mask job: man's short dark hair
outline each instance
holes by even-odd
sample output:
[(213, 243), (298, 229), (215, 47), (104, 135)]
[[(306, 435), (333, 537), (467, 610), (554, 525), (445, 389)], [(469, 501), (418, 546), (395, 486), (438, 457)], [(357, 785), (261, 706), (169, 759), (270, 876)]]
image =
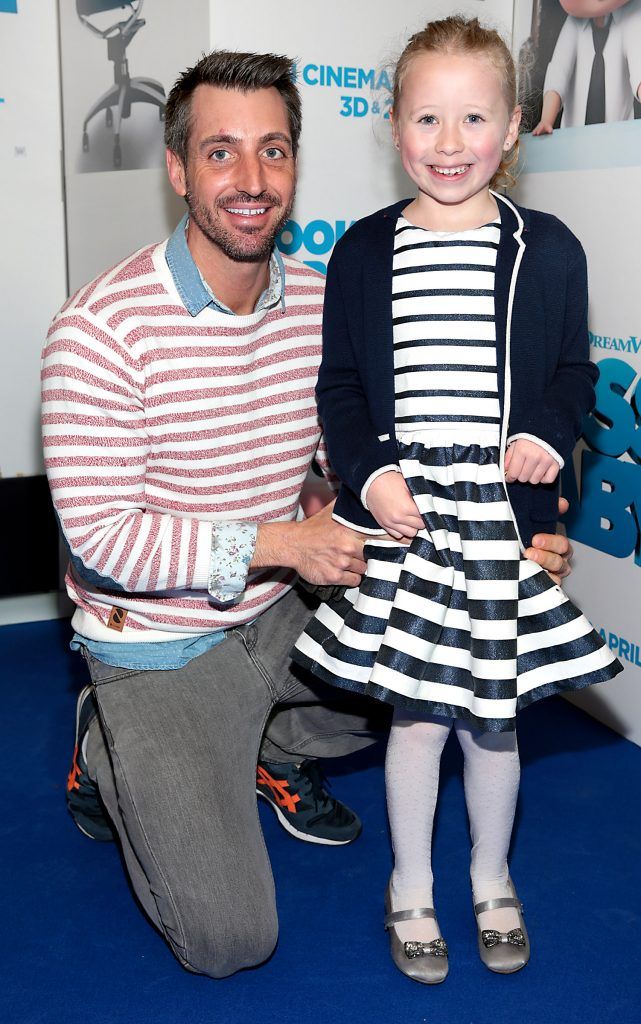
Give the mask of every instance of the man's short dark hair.
[(191, 101), (194, 92), (199, 85), (209, 85), (219, 88), (249, 92), (272, 87), (278, 90), (286, 106), (294, 157), (297, 152), (302, 123), (301, 102), (299, 91), (295, 83), (295, 66), (293, 61), (283, 55), (247, 53), (219, 50), (206, 55), (194, 66), (181, 74), (169, 94), (165, 111), (165, 144), (186, 166), (191, 125)]

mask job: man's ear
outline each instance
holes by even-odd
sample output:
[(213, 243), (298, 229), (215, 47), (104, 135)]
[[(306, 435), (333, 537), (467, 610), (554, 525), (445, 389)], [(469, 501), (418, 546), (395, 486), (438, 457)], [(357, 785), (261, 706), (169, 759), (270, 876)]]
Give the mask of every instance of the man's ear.
[(187, 190), (185, 168), (180, 158), (169, 147), (166, 151), (166, 161), (167, 171), (171, 186), (178, 196), (184, 197)]

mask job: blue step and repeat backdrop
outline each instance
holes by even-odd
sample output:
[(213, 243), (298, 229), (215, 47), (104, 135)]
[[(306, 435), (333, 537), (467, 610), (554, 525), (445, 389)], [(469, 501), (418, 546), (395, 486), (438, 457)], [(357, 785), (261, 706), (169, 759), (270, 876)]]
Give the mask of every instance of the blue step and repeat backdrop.
[[(552, 134), (524, 138), (525, 158), (515, 197), (526, 205), (552, 212), (566, 222), (580, 239), (587, 253), (590, 289), (589, 326), (592, 359), (600, 368), (596, 407), (587, 421), (572, 464), (565, 466), (562, 487), (572, 506), (565, 525), (576, 549), (574, 572), (566, 587), (619, 658), (626, 670), (611, 683), (591, 688), (576, 699), (578, 703), (641, 745), (641, 464), (641, 305), (639, 241), (641, 234), (641, 127), (639, 97), (641, 89), (641, 0), (603, 0), (598, 5), (519, 0), (515, 5), (513, 52), (520, 57), (521, 80), (528, 83), (531, 125), (538, 121), (539, 104), (552, 79), (548, 67), (554, 61), (555, 85), (563, 79), (563, 61), (569, 62), (567, 91), (575, 101)], [(609, 30), (605, 47), (605, 122), (585, 125), (586, 102), (581, 103), (581, 75), (590, 76), (594, 52), (591, 40), (591, 16), (597, 12)], [(572, 16), (585, 7), (584, 19)]]

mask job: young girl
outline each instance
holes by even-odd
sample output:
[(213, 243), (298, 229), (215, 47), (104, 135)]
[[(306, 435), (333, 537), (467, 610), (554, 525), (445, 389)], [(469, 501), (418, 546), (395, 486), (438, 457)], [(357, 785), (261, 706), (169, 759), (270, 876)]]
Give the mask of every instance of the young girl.
[(553, 216), (520, 208), (491, 188), (506, 183), (517, 152), (520, 109), (516, 106), (514, 62), (501, 38), (475, 21), (453, 17), (430, 23), (410, 40), (396, 68), (392, 123), (394, 143), (419, 195), (361, 220), (338, 242), (328, 270), (324, 325), (324, 349), (317, 394), (332, 463), (342, 482), (334, 517), (373, 538), (366, 548), (368, 570), (360, 586), (321, 606), (295, 647), (294, 659), (328, 682), (393, 703), (394, 717), (386, 759), (387, 795), (395, 862), (385, 902), (392, 956), (400, 971), (424, 983), (442, 982), (447, 972), (447, 947), (439, 932), (432, 901), (431, 840), (441, 753), (453, 724), (464, 753), (465, 793), (473, 842), (471, 876), (481, 959), (500, 974), (519, 970), (529, 959), (529, 942), (506, 862), (519, 783), (515, 713), (537, 699), (612, 678), (622, 668), (583, 616), (542, 568), (521, 556), (534, 532), (555, 530), (558, 470), (571, 455), (585, 414), (592, 408), (596, 369), (589, 363), (585, 258), (578, 240)]

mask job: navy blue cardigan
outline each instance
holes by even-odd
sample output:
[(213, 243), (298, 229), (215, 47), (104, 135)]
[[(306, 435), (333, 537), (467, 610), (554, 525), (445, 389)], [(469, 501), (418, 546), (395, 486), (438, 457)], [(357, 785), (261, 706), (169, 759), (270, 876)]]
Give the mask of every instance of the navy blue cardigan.
[[(507, 437), (524, 433), (541, 439), (567, 461), (580, 434), (583, 417), (593, 408), (597, 368), (590, 363), (587, 323), (587, 275), (584, 251), (572, 232), (554, 216), (520, 207), (498, 194), (501, 228), (495, 275), (495, 306), (499, 395), (501, 411), (501, 450), (503, 459)], [(334, 515), (368, 533), (381, 533), (380, 527), (361, 502), (361, 492), (372, 473), (398, 461), (395, 439), (392, 308), (392, 269), (395, 227), (399, 215), (411, 200), (404, 200), (356, 222), (337, 243), (328, 267), (323, 324), (323, 355), (316, 392), (331, 462), (342, 483)], [(553, 532), (556, 528), (558, 487), (516, 483), (506, 486), (523, 547), (529, 546), (533, 532)]]

